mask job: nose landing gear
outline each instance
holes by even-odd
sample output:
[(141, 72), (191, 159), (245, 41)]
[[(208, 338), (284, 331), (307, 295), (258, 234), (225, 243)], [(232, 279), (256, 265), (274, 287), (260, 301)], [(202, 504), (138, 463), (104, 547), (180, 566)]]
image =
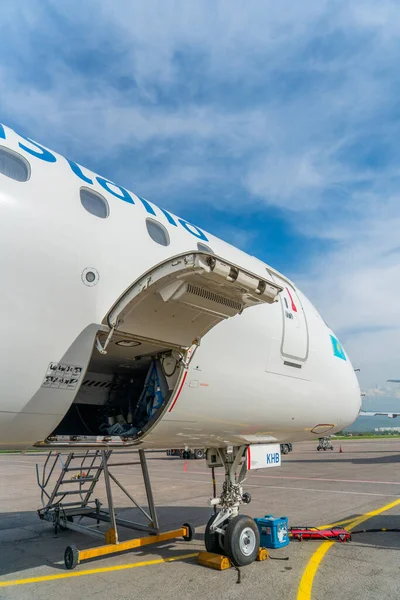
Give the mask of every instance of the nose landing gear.
[(327, 450), (332, 450), (334, 449), (329, 437), (322, 437), (324, 438), (319, 438), (319, 443), (317, 447), (318, 452), (319, 451), (322, 450), (326, 451)]
[(218, 506), (221, 510), (210, 518), (207, 524), (205, 532), (205, 543), (207, 551), (226, 555), (234, 565), (238, 567), (250, 564), (257, 558), (260, 542), (260, 537), (257, 525), (251, 517), (239, 514), (239, 508), (241, 504), (248, 504), (251, 500), (250, 494), (242, 492), (242, 484), (245, 479), (247, 472), (246, 454), (247, 446), (231, 448), (231, 453), (224, 449), (216, 449), (209, 452), (209, 466), (220, 466), (225, 468), (225, 479), (220, 497), (211, 499), (211, 506)]

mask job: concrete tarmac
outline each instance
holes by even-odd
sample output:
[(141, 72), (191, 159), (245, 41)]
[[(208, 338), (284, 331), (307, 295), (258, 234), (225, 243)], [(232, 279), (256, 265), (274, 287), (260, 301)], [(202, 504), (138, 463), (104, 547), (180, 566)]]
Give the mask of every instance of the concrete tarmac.
[[(36, 482), (35, 464), (43, 465), (45, 457), (41, 454), (0, 454), (0, 600), (35, 600), (85, 598), (89, 600), (108, 596), (116, 600), (135, 598), (172, 600), (189, 599), (229, 599), (249, 597), (255, 600), (267, 598), (303, 600), (324, 598), (346, 600), (357, 596), (364, 599), (400, 599), (399, 558), (400, 532), (361, 533), (353, 535), (352, 543), (334, 543), (320, 562), (315, 553), (325, 542), (291, 542), (288, 547), (270, 552), (271, 557), (289, 559), (258, 562), (242, 569), (242, 581), (239, 586), (235, 569), (219, 572), (197, 565), (195, 554), (203, 549), (203, 531), (213, 510), (207, 505), (212, 493), (210, 472), (202, 460), (186, 461), (160, 453), (148, 453), (148, 464), (162, 531), (174, 529), (189, 521), (196, 527), (196, 538), (190, 542), (178, 539), (82, 563), (73, 571), (65, 571), (63, 559), (65, 547), (74, 543), (80, 550), (99, 544), (95, 538), (69, 530), (55, 534), (50, 523), (39, 520), (36, 511), (40, 506), (40, 491)], [(298, 443), (293, 445), (293, 453), (283, 456), (282, 467), (252, 472), (243, 486), (252, 495), (252, 502), (240, 511), (253, 517), (268, 514), (289, 517), (290, 526), (318, 526), (358, 517), (372, 511), (378, 511), (388, 505), (393, 505), (353, 529), (400, 529), (400, 464), (400, 440), (362, 440), (334, 441), (334, 451), (316, 452), (317, 443)], [(110, 468), (136, 500), (145, 503), (145, 495), (139, 466)], [(117, 487), (114, 496), (119, 517), (138, 519), (138, 511), (130, 507), (128, 500)], [(99, 482), (95, 495), (107, 506), (104, 485)], [(114, 454), (110, 463), (131, 460), (133, 455)], [(121, 540), (139, 536), (130, 530), (121, 529)], [(222, 474), (217, 470), (218, 483), (222, 482)], [(102, 523), (100, 529), (106, 531), (107, 525)]]

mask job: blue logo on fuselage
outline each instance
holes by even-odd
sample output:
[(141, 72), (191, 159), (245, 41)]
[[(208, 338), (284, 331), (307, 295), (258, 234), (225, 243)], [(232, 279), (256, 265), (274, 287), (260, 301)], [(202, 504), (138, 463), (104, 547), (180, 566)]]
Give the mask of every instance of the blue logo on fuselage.
[(338, 340), (332, 335), (330, 335), (333, 351), (334, 356), (335, 356), (345, 361), (347, 360), (346, 355), (343, 348)]
[[(19, 134), (17, 134), (23, 141), (29, 144), (19, 142), (19, 147), (25, 152), (39, 159), (49, 163), (53, 163), (57, 161), (57, 157), (51, 152), (36, 142)], [(107, 192), (120, 200), (134, 205), (135, 201), (131, 193), (124, 188), (102, 177), (95, 175), (94, 177), (97, 183)], [(196, 226), (183, 219), (179, 218), (175, 219), (167, 210), (158, 207), (154, 207), (163, 214), (169, 224), (178, 228), (178, 224), (193, 236), (203, 241), (209, 241), (205, 233)], [(82, 167), (72, 160), (65, 159), (76, 176), (88, 185), (94, 185), (94, 180), (84, 173)], [(139, 200), (148, 214), (157, 217), (156, 212), (151, 204), (145, 199), (135, 195)], [(6, 139), (6, 133), (4, 128), (0, 123), (0, 139)]]

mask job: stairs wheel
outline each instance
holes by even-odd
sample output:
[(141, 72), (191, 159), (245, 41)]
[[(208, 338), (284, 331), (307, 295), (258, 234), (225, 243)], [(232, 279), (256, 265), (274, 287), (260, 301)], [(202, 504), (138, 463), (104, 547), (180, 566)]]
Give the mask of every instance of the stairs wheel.
[(75, 568), (79, 563), (79, 552), (76, 546), (74, 545), (70, 545), (72, 546), (67, 546), (67, 547), (64, 554), (64, 561), (66, 569), (71, 570)]
[(183, 526), (187, 528), (188, 532), (186, 536), (182, 536), (185, 541), (192, 541), (194, 537), (195, 533), (195, 529), (192, 524), (188, 523), (184, 523)]

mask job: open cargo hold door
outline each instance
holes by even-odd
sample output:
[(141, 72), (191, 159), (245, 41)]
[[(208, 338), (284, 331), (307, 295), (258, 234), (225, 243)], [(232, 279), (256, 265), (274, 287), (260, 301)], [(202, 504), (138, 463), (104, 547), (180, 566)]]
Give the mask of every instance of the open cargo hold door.
[(111, 329), (103, 348), (103, 353), (114, 335), (122, 333), (132, 336), (137, 340), (149, 342), (165, 348), (176, 348), (186, 351), (200, 341), (201, 337), (222, 320), (241, 313), (245, 308), (263, 303), (273, 303), (282, 287), (267, 278), (262, 278), (221, 258), (202, 253), (191, 252), (168, 260), (153, 268), (134, 283), (117, 302), (106, 317), (106, 322)]

